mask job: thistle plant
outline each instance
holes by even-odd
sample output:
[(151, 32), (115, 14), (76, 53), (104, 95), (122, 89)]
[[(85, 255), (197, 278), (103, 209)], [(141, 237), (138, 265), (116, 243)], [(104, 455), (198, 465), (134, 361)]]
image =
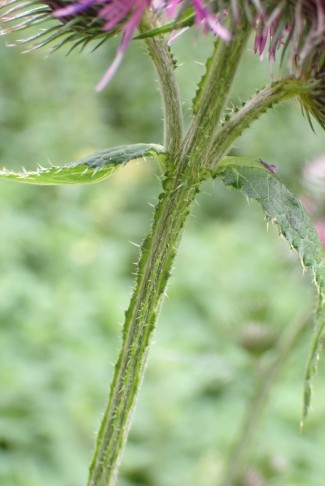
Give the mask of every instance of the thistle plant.
[[(161, 181), (162, 189), (154, 211), (152, 226), (141, 247), (134, 290), (125, 317), (122, 347), (115, 369), (108, 402), (99, 431), (88, 480), (88, 486), (115, 485), (123, 449), (126, 443), (135, 402), (145, 371), (150, 344), (185, 224), (193, 203), (204, 181), (216, 177), (226, 185), (239, 190), (260, 204), (268, 221), (274, 222), (293, 250), (297, 251), (304, 267), (310, 268), (318, 291), (318, 301), (315, 316), (315, 329), (305, 375), (302, 422), (306, 419), (311, 399), (311, 380), (316, 370), (324, 329), (325, 264), (323, 247), (311, 222), (298, 198), (292, 194), (278, 177), (273, 161), (262, 161), (258, 153), (248, 157), (236, 157), (229, 155), (234, 142), (258, 118), (279, 103), (290, 98), (297, 98), (309, 124), (318, 123), (325, 130), (325, 0), (81, 0), (76, 2), (67, 0), (2, 0), (0, 26), (2, 35), (15, 30), (20, 42), (26, 43), (29, 50), (46, 46), (54, 50), (67, 46), (69, 50), (86, 47), (91, 42), (96, 49), (116, 35), (121, 38), (118, 50), (97, 86), (97, 90), (108, 89), (122, 61), (128, 62), (127, 49), (131, 41), (144, 42), (155, 67), (159, 83), (164, 116), (162, 144), (138, 144), (107, 149), (65, 166), (40, 167), (33, 171), (14, 172), (8, 169), (0, 170), (0, 178), (35, 184), (70, 184), (91, 183), (105, 178), (117, 169), (136, 159), (149, 158), (158, 160), (163, 170)], [(177, 63), (172, 54), (174, 39), (186, 29), (197, 29), (215, 36), (213, 53), (206, 63), (206, 70), (198, 86), (192, 107), (192, 115), (188, 128), (184, 131), (181, 99), (175, 76)], [(287, 67), (291, 73), (273, 81), (239, 106), (228, 106), (230, 90), (251, 34), (255, 36), (254, 49), (256, 54)], [(26, 29), (32, 29), (31, 36), (22, 36)], [(285, 357), (287, 348), (281, 347), (281, 356)], [(290, 347), (297, 336), (293, 332), (294, 338), (288, 340)]]

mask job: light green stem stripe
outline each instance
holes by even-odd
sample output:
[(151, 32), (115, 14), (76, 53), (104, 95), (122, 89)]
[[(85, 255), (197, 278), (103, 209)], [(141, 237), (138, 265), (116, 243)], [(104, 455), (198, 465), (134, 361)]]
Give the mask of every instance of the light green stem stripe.
[(183, 147), (183, 154), (186, 155), (192, 154), (195, 147), (195, 154), (200, 153), (200, 157), (205, 153), (207, 146), (218, 123), (224, 107), (227, 101), (230, 89), (242, 55), (245, 50), (251, 29), (248, 24), (242, 26), (240, 30), (234, 27), (232, 40), (228, 42), (218, 40), (215, 51), (208, 65), (208, 71), (205, 77), (202, 81), (202, 86), (198, 101), (198, 108), (193, 118), (186, 135)]
[[(157, 72), (160, 85), (160, 90), (164, 114), (164, 146), (166, 150), (172, 156), (177, 153), (181, 143), (183, 128), (182, 109), (179, 91), (175, 76), (175, 66), (169, 49), (166, 42), (162, 36), (145, 38), (145, 41)], [(148, 11), (144, 16), (138, 30), (142, 33), (152, 30), (155, 26), (150, 18), (150, 14)]]
[(128, 311), (126, 313), (126, 321), (123, 333), (123, 341), (122, 350), (116, 366), (108, 405), (101, 426), (94, 458), (90, 469), (89, 486), (111, 486), (115, 483), (120, 457), (125, 444), (135, 401), (146, 363), (149, 344), (162, 301), (182, 230), (192, 202), (198, 190), (198, 184), (190, 180), (185, 185), (177, 178), (169, 180), (169, 187), (161, 195), (155, 214), (152, 233), (148, 236), (143, 245), (137, 282)]
[(264, 113), (278, 103), (303, 93), (308, 92), (308, 88), (304, 82), (295, 78), (287, 78), (275, 82), (263, 89), (249, 100), (216, 134), (210, 143), (208, 153), (204, 165), (210, 169), (214, 169), (219, 161), (228, 151), (231, 147), (233, 143), (250, 125)]

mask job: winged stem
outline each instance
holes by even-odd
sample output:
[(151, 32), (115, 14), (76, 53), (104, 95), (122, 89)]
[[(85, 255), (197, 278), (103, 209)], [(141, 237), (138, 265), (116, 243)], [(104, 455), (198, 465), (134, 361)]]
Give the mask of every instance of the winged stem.
[(202, 85), (198, 97), (198, 107), (194, 114), (187, 133), (184, 140), (183, 149), (183, 154), (187, 154), (200, 153), (202, 157), (217, 126), (228, 98), (229, 92), (238, 67), (239, 62), (245, 50), (246, 46), (251, 30), (250, 24), (244, 24), (240, 30), (233, 28), (232, 39), (230, 42), (225, 42), (218, 39), (214, 52), (207, 68), (206, 74), (202, 81)]
[[(151, 231), (145, 240), (141, 250), (136, 284), (125, 319), (122, 347), (116, 366), (108, 403), (99, 432), (94, 457), (91, 465), (88, 486), (111, 486), (115, 485), (122, 452), (126, 442), (136, 398), (144, 375), (149, 347), (180, 239), (190, 208), (202, 180), (210, 177), (213, 166), (212, 161), (229, 148), (233, 141), (258, 115), (275, 102), (295, 94), (302, 87), (297, 81), (277, 86), (265, 91), (256, 98), (230, 122), (216, 134), (218, 124), (250, 32), (248, 25), (235, 32), (231, 43), (217, 43), (212, 61), (208, 67), (201, 93), (199, 94), (198, 105), (187, 133), (182, 141), (182, 123), (180, 103), (172, 62), (167, 46), (161, 37), (145, 39), (158, 73), (165, 115), (165, 132), (164, 137), (169, 153), (169, 162), (163, 184), (163, 189), (156, 207)], [(149, 18), (145, 18), (141, 26), (143, 31), (152, 27)]]
[(108, 405), (100, 429), (95, 455), (90, 469), (89, 486), (98, 486), (111, 485), (115, 483), (120, 456), (126, 440), (136, 396), (143, 377), (146, 364), (149, 345), (164, 294), (178, 244), (190, 206), (198, 190), (198, 183), (190, 179), (188, 184), (182, 184), (178, 177), (166, 179), (166, 190), (161, 194), (159, 202), (155, 212), (152, 231), (143, 244), (136, 286), (127, 312), (123, 335), (122, 349), (116, 367)]
[[(113, 486), (116, 481), (119, 463), (127, 437), (136, 397), (142, 381), (147, 360), (148, 349), (184, 225), (192, 202), (199, 189), (199, 185), (202, 179), (201, 170), (202, 158), (195, 156), (202, 141), (202, 129), (201, 124), (207, 115), (206, 108), (216, 106), (212, 111), (214, 115), (204, 124), (204, 136), (209, 136), (224, 105), (245, 44), (248, 32), (239, 33), (234, 40), (233, 48), (235, 53), (228, 62), (225, 79), (221, 74), (226, 57), (231, 51), (229, 46), (220, 47), (218, 57), (211, 66), (214, 74), (207, 73), (208, 83), (215, 85), (216, 93), (210, 90), (202, 95), (199, 105), (199, 122), (193, 125), (179, 150), (178, 149), (182, 136), (178, 98), (178, 92), (174, 84), (175, 80), (168, 51), (161, 38), (148, 39), (150, 53), (153, 58), (159, 75), (165, 114), (165, 138), (167, 145), (171, 151), (170, 156), (173, 166), (165, 175), (164, 188), (156, 208), (151, 232), (146, 238), (142, 247), (136, 284), (126, 316), (123, 332), (122, 348), (116, 366), (108, 403), (99, 432), (94, 457), (91, 465), (88, 486)], [(186, 148), (190, 137), (192, 149), (190, 155)], [(173, 96), (177, 98), (177, 108), (169, 98)], [(146, 19), (140, 28), (147, 29), (148, 24)], [(217, 84), (213, 83), (213, 77), (217, 75)]]

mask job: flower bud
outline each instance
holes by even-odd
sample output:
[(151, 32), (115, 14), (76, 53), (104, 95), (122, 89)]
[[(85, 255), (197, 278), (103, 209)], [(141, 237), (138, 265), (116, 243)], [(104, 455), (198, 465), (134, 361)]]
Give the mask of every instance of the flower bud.
[(260, 356), (273, 347), (276, 342), (276, 335), (273, 330), (266, 326), (261, 324), (256, 323), (252, 323), (244, 326), (241, 330), (238, 339), (238, 344), (249, 353), (255, 356)]

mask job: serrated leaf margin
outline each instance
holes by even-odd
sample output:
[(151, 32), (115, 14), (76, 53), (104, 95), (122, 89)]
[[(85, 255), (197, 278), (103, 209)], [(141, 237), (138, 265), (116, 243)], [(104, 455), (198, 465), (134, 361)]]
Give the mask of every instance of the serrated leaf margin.
[[(325, 257), (324, 250), (313, 224), (298, 198), (291, 193), (273, 171), (268, 168), (262, 161), (246, 157), (226, 157), (212, 173), (212, 177), (221, 179), (226, 186), (231, 186), (244, 192), (248, 198), (256, 200), (262, 207), (268, 220), (277, 225), (280, 233), (289, 243), (292, 249), (298, 252), (303, 266), (311, 269), (318, 292), (318, 301), (315, 313), (314, 333), (307, 362), (304, 380), (303, 412), (301, 425), (302, 427), (310, 409), (312, 389), (311, 385), (312, 379), (316, 372), (320, 353), (323, 344), (325, 321)], [(256, 185), (256, 175), (258, 180), (267, 186), (267, 197), (263, 197), (260, 190)], [(280, 207), (282, 207), (285, 218), (276, 215), (276, 205), (280, 204), (275, 196), (279, 194), (279, 190), (281, 195)], [(309, 244), (303, 244), (303, 240), (308, 233)], [(271, 180), (277, 190), (271, 189)], [(295, 217), (300, 213), (300, 223)]]
[(39, 166), (35, 171), (28, 171), (24, 169), (18, 172), (12, 171), (6, 168), (0, 169), (0, 179), (12, 180), (29, 184), (46, 185), (73, 184), (81, 184), (97, 182), (104, 179), (113, 173), (119, 166), (123, 166), (127, 163), (139, 159), (143, 159), (149, 157), (158, 157), (161, 159), (166, 156), (164, 149), (161, 145), (153, 144), (135, 144), (107, 149), (97, 152), (78, 161), (60, 166), (52, 165), (48, 167)]

